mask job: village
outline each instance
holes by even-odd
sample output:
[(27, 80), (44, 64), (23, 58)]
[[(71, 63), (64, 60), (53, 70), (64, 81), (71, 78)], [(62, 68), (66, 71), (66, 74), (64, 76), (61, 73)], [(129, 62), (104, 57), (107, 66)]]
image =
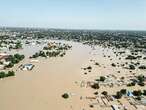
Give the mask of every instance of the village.
[[(39, 100), (38, 104), (42, 103), (43, 100), (47, 102), (42, 104), (46, 106), (51, 103), (56, 103), (57, 98), (59, 100), (58, 107), (66, 107), (72, 110), (78, 109), (83, 110), (103, 110), (146, 110), (146, 91), (145, 87), (146, 83), (146, 77), (145, 73), (146, 67), (146, 60), (144, 36), (138, 39), (140, 40), (135, 42), (135, 39), (128, 38), (126, 45), (124, 45), (126, 41), (122, 38), (117, 40), (115, 36), (113, 38), (112, 34), (107, 32), (102, 35), (107, 36), (102, 38), (98, 37), (95, 40), (91, 39), (87, 40), (88, 38), (87, 36), (83, 36), (80, 32), (80, 39), (72, 38), (65, 38), (69, 34), (64, 32), (60, 33), (54, 31), (41, 33), (37, 31), (32, 32), (26, 31), (27, 35), (23, 33), (17, 32), (10, 32), (2, 33), (3, 38), (0, 42), (0, 77), (1, 81), (0, 87), (5, 88), (1, 91), (5, 97), (4, 98), (9, 99), (9, 95), (4, 91), (10, 91), (12, 86), (14, 88), (20, 87), (22, 91), (21, 90), (20, 94), (24, 94), (25, 90), (19, 86), (20, 81), (30, 93), (25, 96), (33, 103), (37, 103), (34, 101)], [(15, 93), (15, 100), (17, 104), (20, 97), (24, 98), (23, 95), (17, 97), (15, 88), (14, 90), (13, 88), (12, 97)], [(59, 36), (63, 36), (64, 38), (56, 37), (44, 37), (44, 33), (51, 35), (55, 33)], [(42, 37), (33, 39), (33, 36), (39, 34)], [(43, 97), (41, 92), (42, 86), (45, 92)], [(78, 32), (75, 35), (75, 32), (70, 32), (70, 35), (75, 36)], [(84, 35), (87, 34), (87, 35), (91, 32), (85, 32)], [(37, 99), (29, 99), (33, 96)], [(9, 85), (6, 86), (2, 83), (6, 83)], [(34, 95), (35, 89), (37, 91), (35, 96)], [(77, 101), (80, 105), (76, 106)], [(95, 32), (92, 32), (93, 36), (95, 35)], [(55, 101), (51, 96), (55, 97)], [(37, 83), (39, 86), (34, 85)], [(60, 104), (64, 102), (64, 105)], [(41, 100), (37, 98), (42, 98)], [(7, 36), (11, 36), (10, 38)], [(8, 102), (4, 102), (5, 104)], [(0, 104), (1, 106), (5, 106)], [(134, 43), (139, 42), (141, 43)]]

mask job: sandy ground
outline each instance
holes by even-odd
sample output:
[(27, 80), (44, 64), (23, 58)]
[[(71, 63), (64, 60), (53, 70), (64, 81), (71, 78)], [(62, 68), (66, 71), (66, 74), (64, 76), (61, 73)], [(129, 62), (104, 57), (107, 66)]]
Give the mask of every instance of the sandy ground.
[[(1, 110), (58, 110), (94, 110), (92, 109), (99, 110), (111, 110), (111, 107), (102, 107), (98, 105), (96, 107), (92, 108), (89, 107), (90, 104), (95, 104), (96, 106), (97, 101), (93, 100), (86, 100), (86, 95), (91, 97), (95, 95), (92, 94), (96, 91), (90, 88), (81, 88), (80, 85), (81, 81), (92, 81), (98, 76), (112, 74), (118, 75), (119, 77), (124, 75), (128, 73), (129, 75), (129, 71), (118, 68), (111, 68), (111, 63), (116, 61), (121, 62), (125, 60), (118, 60), (112, 53), (111, 49), (106, 50), (100, 47), (96, 48), (96, 50), (93, 50), (88, 46), (83, 45), (79, 43), (67, 42), (73, 46), (72, 50), (69, 50), (66, 55), (62, 58), (51, 58), (47, 59), (43, 58), (39, 58), (39, 63), (33, 63), (35, 66), (32, 71), (22, 71), (16, 68), (21, 64), (17, 65), (12, 69), (16, 70), (16, 77), (6, 78), (0, 81), (0, 106)], [(109, 91), (111, 94), (122, 88), (117, 86), (113, 88), (102, 87), (97, 91), (101, 92), (104, 90)], [(35, 50), (31, 51), (31, 48), (26, 48), (19, 53), (26, 53), (27, 57), (40, 49), (42, 47), (39, 47)], [(91, 72), (84, 76), (84, 71), (80, 68), (89, 66), (90, 64), (93, 68), (92, 72)], [(60, 96), (65, 92), (69, 93), (70, 97), (69, 99), (64, 99)], [(108, 58), (104, 58), (103, 53), (110, 54), (113, 59), (111, 62)], [(101, 67), (96, 66), (89, 60), (94, 60), (100, 63)], [(27, 58), (20, 64), (28, 63), (31, 61)], [(120, 70), (121, 72), (119, 75), (116, 70)], [(125, 99), (122, 99), (123, 103), (126, 103)], [(127, 110), (134, 110), (132, 107)], [(137, 86), (134, 88), (138, 88)]]

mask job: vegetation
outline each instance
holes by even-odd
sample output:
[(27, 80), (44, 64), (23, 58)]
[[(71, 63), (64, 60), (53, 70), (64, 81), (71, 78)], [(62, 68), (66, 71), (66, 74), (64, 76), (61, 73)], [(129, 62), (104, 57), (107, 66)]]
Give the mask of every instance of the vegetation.
[(62, 44), (61, 46), (61, 43), (50, 42), (50, 44), (49, 42), (47, 47), (46, 45), (43, 49), (43, 50), (40, 51), (35, 53), (35, 54), (30, 57), (31, 58), (46, 57), (58, 57), (58, 56), (62, 57), (66, 54), (65, 51), (71, 48), (71, 47), (73, 47), (66, 44)]
[(137, 84), (134, 82), (132, 82), (126, 85), (130, 87), (131, 86), (135, 86)]
[(122, 98), (123, 95), (126, 95), (127, 91), (126, 89), (121, 89), (119, 92), (118, 90), (115, 96), (115, 98), (119, 99)]
[(125, 59), (129, 60), (133, 60), (137, 59), (137, 57), (130, 55), (128, 55)]
[(8, 60), (10, 63), (4, 67), (8, 68), (11, 68), (16, 64), (18, 63), (26, 57), (23, 55), (17, 54), (13, 54), (15, 55), (11, 55), (7, 58), (6, 59), (7, 62)]
[(99, 89), (100, 88), (98, 83), (94, 83), (91, 87), (94, 89)]
[(10, 77), (11, 76), (15, 76), (15, 72), (13, 71), (8, 71), (7, 73), (2, 71), (1, 73), (0, 71), (0, 78)]
[(129, 65), (129, 69), (134, 70), (135, 70), (135, 66), (133, 65)]
[(100, 64), (96, 62), (95, 65), (99, 65)]
[(143, 90), (143, 95), (146, 96), (146, 90)]
[(146, 66), (145, 65), (141, 65), (140, 67), (139, 65), (139, 69), (146, 69)]
[(100, 81), (104, 82), (106, 78), (103, 76), (101, 76), (100, 79)]
[(61, 96), (65, 99), (69, 98), (69, 95), (66, 93), (65, 93)]
[(122, 93), (119, 91), (118, 91), (115, 96), (117, 99), (123, 98), (122, 97)]
[(17, 41), (15, 47), (15, 49), (21, 49), (22, 47), (22, 45), (20, 41)]
[(133, 93), (134, 96), (141, 96), (142, 94), (141, 90), (134, 90)]
[(124, 96), (127, 92), (127, 90), (125, 89), (121, 89), (120, 91)]
[(98, 95), (98, 92), (94, 92), (95, 95)]
[(88, 66), (87, 69), (90, 70), (93, 68), (90, 66)]
[(116, 67), (116, 64), (112, 63), (111, 66)]
[(107, 91), (103, 91), (102, 94), (106, 96), (108, 95), (108, 92)]
[(143, 75), (140, 75), (137, 77), (138, 83), (138, 85), (142, 86), (146, 85), (144, 84), (145, 78)]
[(140, 76), (137, 76), (138, 81), (141, 83), (143, 83), (145, 79), (146, 78), (142, 75), (138, 75)]

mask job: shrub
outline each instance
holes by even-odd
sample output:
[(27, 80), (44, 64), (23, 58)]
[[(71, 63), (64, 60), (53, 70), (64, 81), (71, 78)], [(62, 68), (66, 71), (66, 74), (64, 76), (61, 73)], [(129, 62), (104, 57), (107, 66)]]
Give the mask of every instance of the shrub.
[(86, 68), (88, 69), (92, 69), (92, 67), (90, 66), (88, 67)]
[(138, 100), (141, 100), (141, 97), (139, 96), (135, 98)]
[(96, 62), (95, 65), (99, 65), (100, 64)]
[(146, 69), (146, 66), (145, 65), (141, 65), (140, 67), (139, 65), (139, 69)]
[(98, 95), (98, 92), (93, 93), (96, 95)]
[(135, 70), (135, 66), (133, 65), (129, 65), (129, 69), (134, 70)]
[(137, 78), (139, 82), (143, 82), (145, 79), (146, 78), (142, 75), (139, 75)]
[(100, 79), (100, 81), (104, 82), (106, 78), (103, 76), (101, 76)]
[(146, 85), (142, 82), (139, 82), (138, 85), (140, 86), (144, 86)]
[(44, 50), (48, 50), (49, 48), (45, 46), (43, 49)]
[(146, 90), (143, 90), (143, 95), (146, 96)]
[(15, 72), (13, 71), (8, 71), (8, 74), (7, 72), (6, 77), (13, 76), (15, 76)]
[(12, 63), (8, 63), (10, 64), (6, 65), (6, 68), (11, 68), (15, 65)]
[(90, 108), (93, 108), (94, 106), (95, 105), (90, 105)]
[(94, 89), (99, 89), (99, 84), (98, 83), (94, 83), (91, 87)]
[(135, 91), (137, 90), (133, 91), (133, 95), (136, 96), (141, 96), (142, 94), (141, 90), (139, 90)]
[(108, 95), (108, 92), (107, 91), (103, 91), (102, 94), (106, 96)]
[(20, 41), (17, 41), (15, 47), (15, 49), (19, 49), (22, 48), (22, 45)]
[(15, 53), (14, 58), (15, 58), (19, 60), (20, 60), (24, 59), (24, 55), (16, 54)]
[(131, 60), (137, 59), (137, 57), (130, 55), (129, 55), (124, 59)]
[(118, 99), (122, 98), (122, 93), (118, 91), (116, 94), (116, 98)]
[(116, 64), (112, 63), (111, 66), (116, 67)]
[(65, 99), (69, 98), (69, 95), (66, 93), (65, 93), (61, 96)]
[(0, 78), (4, 78), (5, 76), (5, 72), (1, 71), (3, 72), (0, 72)]
[(11, 76), (15, 76), (15, 72), (13, 71), (8, 71), (8, 73), (4, 72), (0, 72), (0, 78), (10, 77)]
[(127, 90), (125, 89), (121, 89), (121, 91), (120, 92), (125, 95), (127, 92)]
[(136, 83), (134, 82), (130, 82), (132, 83), (127, 84), (127, 86), (135, 86)]

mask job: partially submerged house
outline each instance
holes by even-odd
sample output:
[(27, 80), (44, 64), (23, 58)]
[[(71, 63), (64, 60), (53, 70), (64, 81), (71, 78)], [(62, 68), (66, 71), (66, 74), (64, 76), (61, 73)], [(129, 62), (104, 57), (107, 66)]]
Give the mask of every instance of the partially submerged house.
[(132, 97), (133, 97), (133, 96), (132, 92), (128, 91), (127, 94), (127, 96)]
[(21, 71), (22, 70), (32, 70), (34, 66), (33, 64), (26, 64), (22, 65)]

